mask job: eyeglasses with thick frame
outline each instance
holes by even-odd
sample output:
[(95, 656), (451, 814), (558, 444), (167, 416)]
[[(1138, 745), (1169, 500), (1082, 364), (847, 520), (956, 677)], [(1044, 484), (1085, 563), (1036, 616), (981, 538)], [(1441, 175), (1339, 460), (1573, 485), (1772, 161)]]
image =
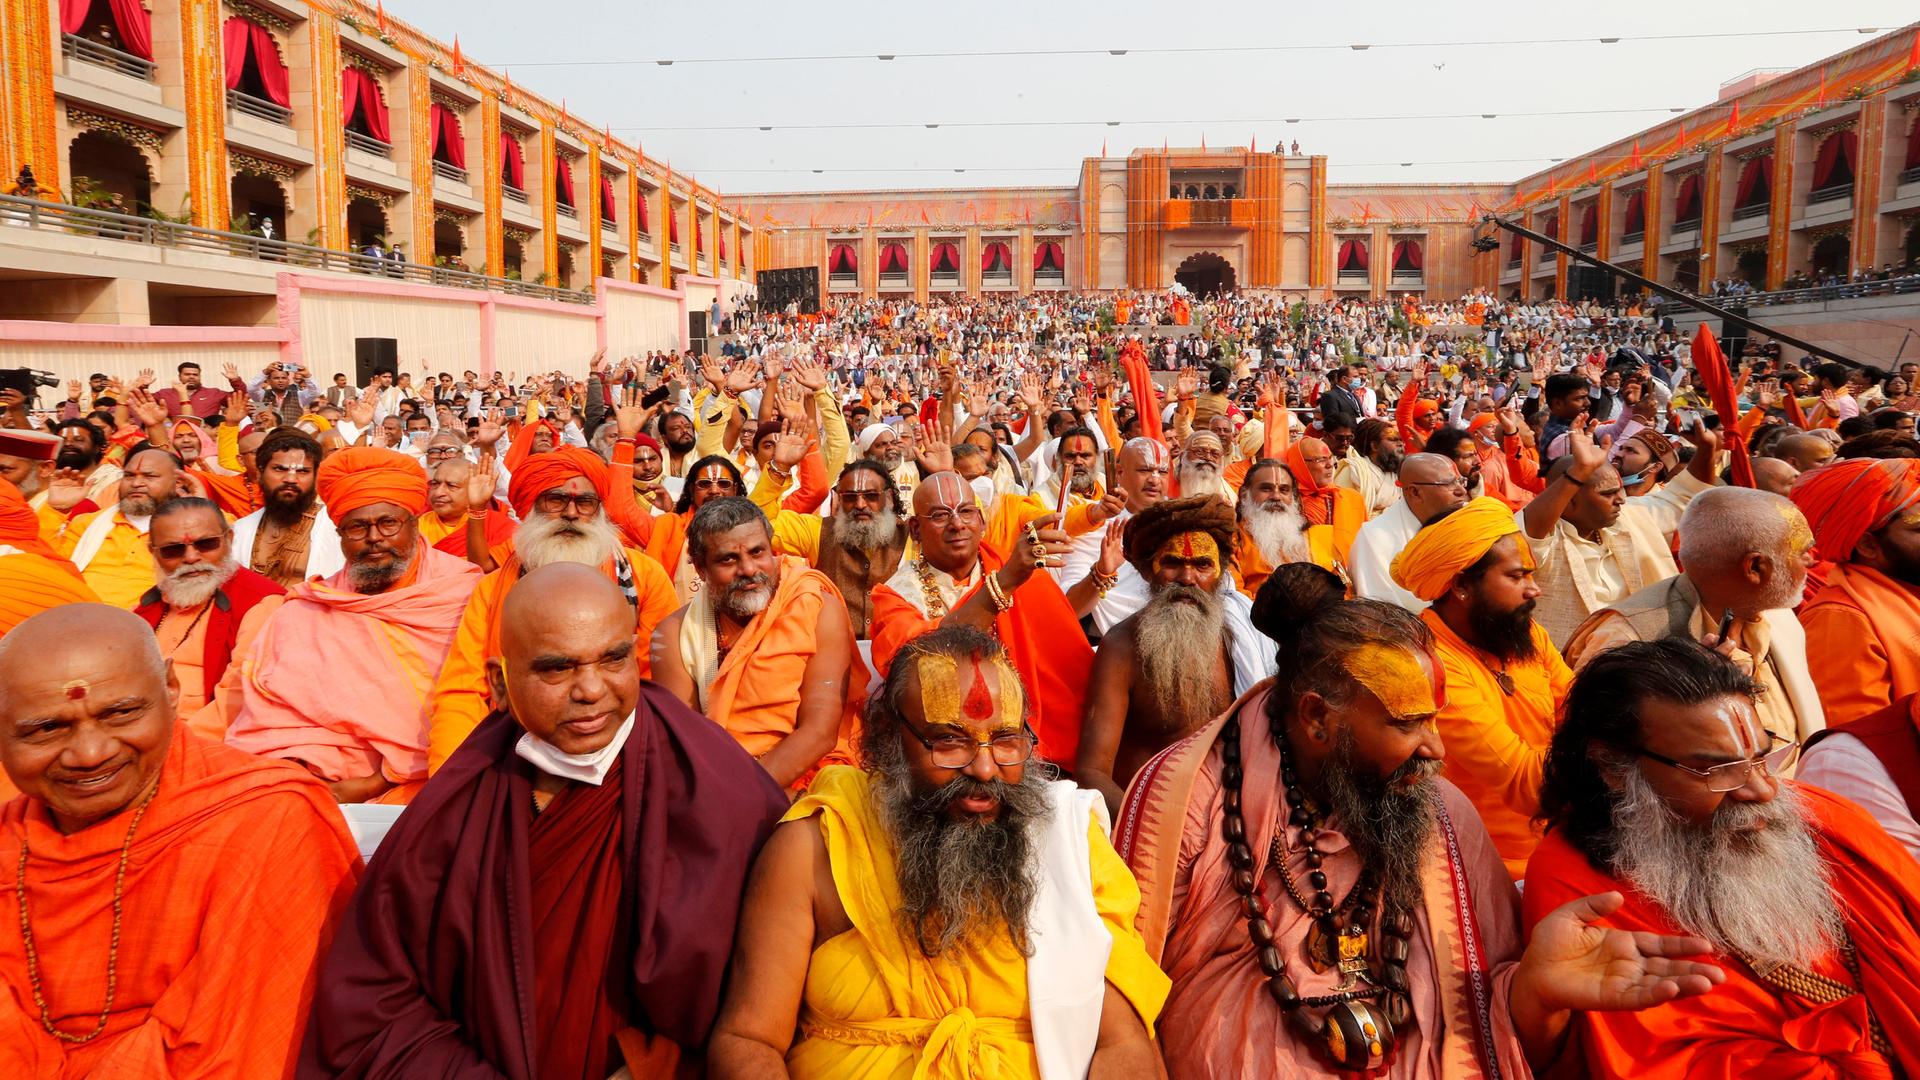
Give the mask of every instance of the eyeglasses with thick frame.
[(400, 519), (384, 517), (376, 520), (366, 520), (343, 524), (337, 527), (337, 533), (340, 538), (355, 542), (366, 541), (375, 531), (383, 538), (390, 538), (400, 535), (404, 528), (412, 523), (412, 519)]
[(991, 760), (996, 766), (1007, 767), (1023, 764), (1032, 759), (1037, 742), (1037, 735), (1025, 725), (1017, 732), (1002, 732), (984, 740), (975, 739), (968, 735), (942, 734), (930, 738), (914, 728), (903, 714), (897, 717), (901, 726), (929, 751), (931, 761), (936, 767), (952, 770), (964, 769), (973, 763), (982, 747), (987, 748)]
[(1673, 759), (1638, 746), (1632, 748), (1637, 754), (1706, 781), (1708, 792), (1723, 793), (1738, 790), (1749, 782), (1754, 766), (1760, 766), (1771, 776), (1778, 776), (1794, 764), (1801, 748), (1801, 743), (1763, 729), (1769, 740), (1769, 750), (1752, 758), (1732, 761), (1702, 769), (1684, 764)]
[(535, 501), (535, 507), (542, 513), (556, 516), (566, 512), (569, 507), (576, 508), (578, 513), (587, 516), (597, 513), (602, 505), (602, 501), (597, 493), (590, 492), (578, 494), (571, 494), (558, 490), (550, 490), (539, 495)]
[(169, 560), (183, 558), (189, 545), (202, 554), (211, 554), (221, 549), (227, 542), (226, 535), (214, 535), (187, 541), (163, 544), (154, 548), (154, 555)]

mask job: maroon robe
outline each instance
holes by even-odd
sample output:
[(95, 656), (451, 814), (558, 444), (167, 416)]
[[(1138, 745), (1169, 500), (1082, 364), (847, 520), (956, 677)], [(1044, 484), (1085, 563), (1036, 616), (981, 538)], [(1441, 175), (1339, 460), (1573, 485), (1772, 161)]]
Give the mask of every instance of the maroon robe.
[[(603, 1034), (598, 1012), (555, 1021), (540, 1014), (545, 980), (564, 968), (546, 949), (597, 950), (607, 958), (597, 986), (584, 992), (624, 1009), (624, 1024), (692, 1050), (704, 1046), (717, 1010), (747, 874), (756, 853), (789, 805), (784, 793), (723, 729), (650, 682), (644, 686), (614, 784), (619, 788), (619, 887), (607, 919), (610, 882), (562, 884), (547, 870), (536, 884), (531, 847), (533, 767), (512, 752), (522, 730), (507, 713), (490, 714), (419, 793), (379, 846), (322, 971), (298, 1071), (300, 1077), (404, 1078), (505, 1077), (515, 1080), (576, 1080), (544, 1070), (564, 1056), (543, 1049), (555, 1031), (568, 1038)], [(590, 797), (541, 835), (541, 862), (557, 856), (545, 840), (577, 845), (578, 858), (605, 860), (612, 852), (590, 834), (604, 817)], [(566, 893), (583, 923), (611, 928), (598, 942), (566, 930), (535, 907), (540, 900)], [(577, 965), (560, 994), (572, 1005), (582, 1001), (576, 981), (596, 977)], [(597, 1047), (570, 1055), (584, 1070), (605, 1053)], [(600, 1080), (620, 1062), (609, 1058), (601, 1072), (576, 1074), (580, 1080)], [(569, 791), (554, 806), (583, 794)]]

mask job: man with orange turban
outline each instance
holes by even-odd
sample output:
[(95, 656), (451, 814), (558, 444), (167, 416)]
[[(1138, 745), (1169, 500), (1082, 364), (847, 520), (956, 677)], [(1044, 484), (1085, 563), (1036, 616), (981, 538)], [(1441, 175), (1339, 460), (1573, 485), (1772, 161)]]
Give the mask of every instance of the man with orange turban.
[(1829, 726), (1865, 717), (1920, 689), (1920, 459), (1853, 459), (1833, 461), (1800, 475), (1790, 495), (1810, 524), (1824, 579), (1799, 612), (1807, 637), (1808, 660)]
[(1288, 445), (1285, 459), (1294, 480), (1296, 499), (1302, 514), (1310, 525), (1331, 526), (1334, 560), (1341, 566), (1348, 565), (1355, 536), (1369, 516), (1365, 499), (1359, 492), (1335, 485), (1336, 460), (1330, 447), (1318, 438), (1306, 437)]
[[(0, 637), (38, 612), (67, 603), (99, 601), (69, 561), (59, 556), (40, 534), (38, 517), (14, 484), (0, 478)], [(0, 798), (12, 793), (0, 790)], [(4, 779), (0, 779), (0, 789), (5, 789)]]
[[(641, 675), (650, 675), (647, 644), (655, 628), (680, 605), (672, 582), (655, 558), (628, 544), (609, 518), (607, 507), (615, 488), (625, 486), (628, 502), (633, 501), (629, 485), (612, 485), (607, 465), (592, 451), (568, 446), (525, 459), (511, 480), (508, 497), (521, 521), (508, 544), (497, 546), (489, 558), (496, 564), (471, 593), (429, 700), (427, 770), (436, 771), (490, 712), (485, 663), (500, 655), (501, 611), (512, 585), (532, 571), (554, 563), (571, 562), (597, 567), (622, 590), (633, 610)], [(474, 520), (493, 516), (482, 504), (476, 504), (469, 517), (469, 536), (475, 531)]]
[(1394, 560), (1389, 571), (1395, 583), (1430, 605), (1420, 616), (1433, 634), (1446, 677), (1446, 699), (1435, 720), (1447, 750), (1447, 777), (1473, 801), (1511, 874), (1519, 879), (1538, 839), (1530, 821), (1539, 810), (1539, 789), (1558, 708), (1572, 682), (1572, 673), (1544, 629), (1531, 619), (1540, 591), (1513, 511), (1498, 499), (1482, 496), (1425, 524)]
[(327, 781), (340, 802), (405, 802), (427, 776), (427, 701), (469, 598), (482, 576), (472, 564), (424, 544), (415, 520), (427, 507), (427, 483), (421, 467), (404, 453), (380, 448), (352, 447), (327, 456), (316, 477), (319, 495), (336, 527), (347, 566), (332, 577), (295, 586), (240, 661), (241, 707), (227, 734), (228, 744), (260, 755), (293, 759)]

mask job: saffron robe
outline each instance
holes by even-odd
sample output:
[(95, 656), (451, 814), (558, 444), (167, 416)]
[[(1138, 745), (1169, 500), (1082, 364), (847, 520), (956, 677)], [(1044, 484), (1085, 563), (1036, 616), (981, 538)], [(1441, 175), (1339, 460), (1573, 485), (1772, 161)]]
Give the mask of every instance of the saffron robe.
[[(531, 842), (534, 766), (513, 753), (523, 730), (507, 712), (490, 715), (424, 787), (382, 842), (326, 960), (300, 1060), (299, 1076), (321, 1080), (471, 1076), (535, 1080), (552, 1019), (537, 1011), (541, 979), (565, 963), (541, 950), (552, 939), (537, 931)], [(629, 1028), (690, 1050), (704, 1046), (715, 1016), (748, 869), (789, 802), (783, 792), (724, 732), (660, 688), (643, 682), (631, 730), (621, 752), (618, 850), (589, 845), (583, 856), (620, 859), (617, 926), (629, 936), (617, 955), (609, 942), (574, 941), (572, 951), (611, 954), (608, 976), (623, 978)]]
[(1815, 591), (1799, 615), (1807, 634), (1807, 656), (1828, 724), (1842, 724), (1868, 715), (1920, 690), (1920, 588), (1856, 563), (1828, 564), (1825, 584)]
[[(326, 787), (298, 767), (259, 758), (201, 738), (176, 720), (155, 794), (134, 835), (123, 891), (123, 918), (112, 1011), (102, 1035), (81, 1045), (59, 1041), (45, 1031), (32, 997), (23, 942), (16, 924), (0, 936), (0, 1077), (147, 1080), (170, 1077), (268, 1078), (290, 1076), (322, 956), (360, 875), (360, 855)], [(59, 1031), (81, 1035), (94, 1029), (104, 1001), (116, 876), (133, 809), (71, 834), (62, 836), (39, 801), (18, 796), (0, 808), (0, 892), (12, 909), (21, 844), (27, 842), (26, 893), (43, 991)]]

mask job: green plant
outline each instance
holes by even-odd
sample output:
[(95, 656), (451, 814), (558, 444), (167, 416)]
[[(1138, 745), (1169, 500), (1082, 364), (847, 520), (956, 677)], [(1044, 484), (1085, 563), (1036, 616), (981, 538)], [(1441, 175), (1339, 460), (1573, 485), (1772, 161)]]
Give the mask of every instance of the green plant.
[(184, 225), (192, 224), (191, 195), (182, 199), (180, 212), (176, 215), (167, 213), (149, 204), (145, 212), (147, 216), (159, 222)]
[(552, 275), (546, 271), (542, 271), (533, 278), (533, 283), (539, 285), (549, 285), (552, 281)]

